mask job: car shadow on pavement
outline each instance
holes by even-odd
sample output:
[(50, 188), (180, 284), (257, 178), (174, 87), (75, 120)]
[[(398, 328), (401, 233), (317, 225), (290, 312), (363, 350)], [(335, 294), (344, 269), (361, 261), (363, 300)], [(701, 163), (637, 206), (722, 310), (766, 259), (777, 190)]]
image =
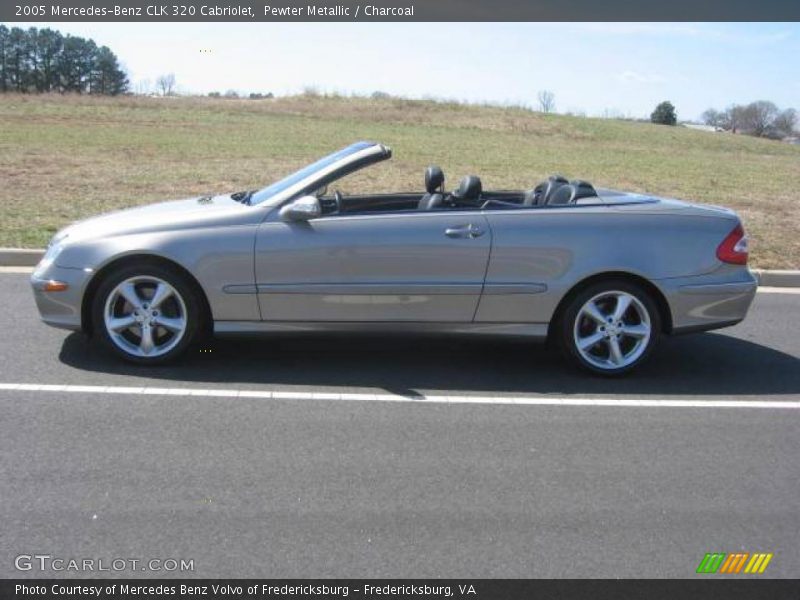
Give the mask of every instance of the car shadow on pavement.
[(124, 363), (78, 333), (67, 336), (60, 353), (60, 361), (73, 368), (125, 378), (117, 385), (131, 385), (129, 377), (143, 378), (143, 384), (159, 386), (209, 384), (231, 386), (289, 386), (380, 389), (390, 393), (414, 396), (426, 392), (589, 394), (758, 396), (800, 394), (800, 359), (774, 349), (717, 332), (663, 339), (648, 363), (626, 377), (613, 379), (600, 378), (572, 369), (554, 350), (544, 345), (520, 341), (447, 338), (391, 337), (329, 335), (214, 340), (210, 345), (197, 347), (177, 363), (160, 367), (142, 367)]

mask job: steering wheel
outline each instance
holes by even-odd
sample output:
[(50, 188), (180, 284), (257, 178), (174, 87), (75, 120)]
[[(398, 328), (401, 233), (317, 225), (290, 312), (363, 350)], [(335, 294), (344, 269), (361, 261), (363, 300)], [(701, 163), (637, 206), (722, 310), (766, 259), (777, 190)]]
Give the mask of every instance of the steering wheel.
[(342, 195), (338, 189), (334, 190), (333, 195), (335, 203), (336, 213), (340, 212), (342, 207)]

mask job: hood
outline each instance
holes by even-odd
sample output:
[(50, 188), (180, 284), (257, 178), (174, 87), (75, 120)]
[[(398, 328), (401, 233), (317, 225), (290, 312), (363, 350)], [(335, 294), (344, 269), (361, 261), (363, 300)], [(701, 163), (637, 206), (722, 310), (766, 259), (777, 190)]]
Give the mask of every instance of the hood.
[(132, 208), (114, 211), (73, 223), (56, 234), (51, 243), (70, 243), (93, 238), (184, 229), (242, 223), (262, 217), (261, 211), (233, 200), (230, 195), (204, 196), (163, 202)]

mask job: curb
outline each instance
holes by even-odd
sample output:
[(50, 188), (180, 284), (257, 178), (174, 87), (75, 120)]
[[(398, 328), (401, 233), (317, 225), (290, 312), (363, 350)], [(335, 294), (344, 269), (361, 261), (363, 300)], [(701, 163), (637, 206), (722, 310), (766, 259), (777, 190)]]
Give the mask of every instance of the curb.
[[(757, 279), (760, 286), (779, 287), (800, 287), (800, 270), (774, 270), (752, 269), (752, 272)], [(23, 267), (33, 267), (39, 262), (44, 254), (44, 249), (32, 249), (0, 248), (0, 266)]]
[(40, 261), (44, 254), (44, 250), (40, 249), (28, 249), (6, 248), (0, 248), (0, 266), (25, 267), (33, 267)]
[(771, 270), (753, 269), (752, 271), (757, 279), (760, 286), (779, 287), (800, 287), (800, 270)]

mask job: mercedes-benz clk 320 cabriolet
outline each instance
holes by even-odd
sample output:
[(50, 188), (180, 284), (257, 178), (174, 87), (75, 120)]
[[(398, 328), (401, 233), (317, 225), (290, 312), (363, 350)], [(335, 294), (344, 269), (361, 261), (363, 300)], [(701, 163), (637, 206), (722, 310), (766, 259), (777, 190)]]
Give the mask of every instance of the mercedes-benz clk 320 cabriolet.
[(467, 176), (449, 193), (439, 167), (427, 167), (424, 192), (344, 195), (334, 187), (338, 179), (391, 157), (388, 146), (362, 141), (334, 153), (261, 190), (168, 202), (116, 212), (73, 224), (56, 234), (31, 279), (37, 305), (46, 324), (85, 332), (124, 359), (145, 364), (165, 363), (183, 353), (202, 334), (346, 331), (406, 332), (528, 336), (553, 341), (573, 363), (596, 373), (611, 375), (627, 372), (646, 359), (661, 335), (722, 328), (742, 321), (755, 295), (756, 281), (747, 267), (747, 239), (738, 216), (730, 210), (649, 196), (594, 188), (590, 183), (554, 176), (526, 191), (483, 191), (479, 177)]

